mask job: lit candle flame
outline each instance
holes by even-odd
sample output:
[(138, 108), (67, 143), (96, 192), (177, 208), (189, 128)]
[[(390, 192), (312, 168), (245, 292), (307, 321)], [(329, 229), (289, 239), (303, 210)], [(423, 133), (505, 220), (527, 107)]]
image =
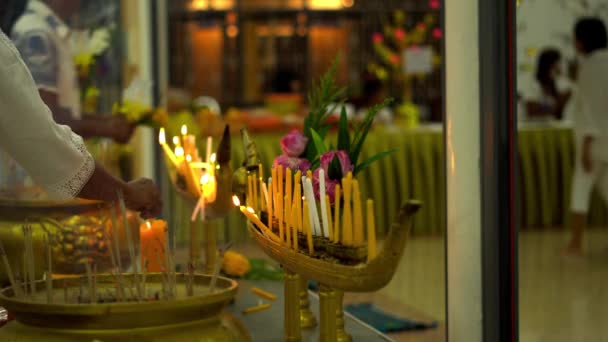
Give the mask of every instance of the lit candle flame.
[(211, 163), (215, 163), (216, 161), (216, 153), (212, 153), (210, 157), (210, 161)]
[(180, 143), (179, 137), (175, 136), (172, 139), (174, 145), (179, 145)]
[(187, 127), (185, 124), (181, 126), (181, 133), (183, 136), (187, 135)]
[(255, 214), (255, 212), (253, 208), (249, 207), (247, 207), (247, 211), (248, 211), (253, 214)]
[(190, 154), (186, 155), (186, 160), (187, 162), (191, 162), (192, 160), (192, 158)]
[(181, 146), (177, 146), (175, 149), (175, 155), (178, 157), (183, 157), (184, 155), (184, 151), (182, 147)]
[(165, 132), (164, 128), (160, 128), (159, 135), (159, 143), (162, 144), (166, 144), (166, 139)]
[(238, 207), (240, 206), (240, 201), (238, 197), (239, 196), (233, 195), (232, 198), (234, 205)]
[(207, 184), (209, 181), (209, 175), (205, 173), (201, 178), (200, 180), (201, 184)]
[(150, 221), (146, 221), (146, 225), (148, 230), (152, 229), (151, 228), (151, 224)]

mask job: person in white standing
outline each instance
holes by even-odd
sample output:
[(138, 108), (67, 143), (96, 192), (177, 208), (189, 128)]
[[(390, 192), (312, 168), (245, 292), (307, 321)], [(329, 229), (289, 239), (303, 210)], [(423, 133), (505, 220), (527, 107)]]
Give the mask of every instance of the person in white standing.
[(20, 164), (38, 184), (42, 186), (54, 199), (64, 200), (76, 197), (109, 201), (116, 201), (118, 190), (122, 191), (128, 207), (133, 210), (138, 211), (145, 217), (157, 216), (161, 208), (160, 194), (152, 181), (148, 179), (141, 179), (127, 183), (113, 177), (93, 160), (86, 148), (81, 137), (76, 134), (67, 126), (57, 124), (53, 119), (51, 112), (42, 100), (35, 83), (27, 67), (16, 49), (3, 32), (0, 30), (0, 150), (6, 152)]
[(581, 61), (578, 74), (573, 117), (576, 146), (576, 158), (571, 200), (571, 239), (565, 251), (566, 255), (583, 255), (583, 235), (586, 224), (591, 191), (596, 187), (602, 194), (604, 201), (608, 202), (608, 94), (606, 87), (608, 80), (608, 40), (606, 28), (602, 19), (589, 17), (580, 19), (576, 24), (574, 32), (576, 48), (581, 57)]

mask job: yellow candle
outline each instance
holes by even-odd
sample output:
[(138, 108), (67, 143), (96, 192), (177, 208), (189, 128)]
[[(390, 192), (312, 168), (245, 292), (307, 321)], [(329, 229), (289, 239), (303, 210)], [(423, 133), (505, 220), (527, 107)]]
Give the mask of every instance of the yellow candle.
[(247, 181), (246, 200), (246, 205), (248, 206), (252, 206), (253, 204), (252, 205), (253, 198), (252, 200), (253, 194), (252, 178), (249, 174), (247, 177)]
[(283, 203), (284, 194), (283, 173), (283, 167), (279, 165), (277, 182), (278, 186), (277, 203), (277, 211), (279, 219), (279, 234), (281, 241), (284, 241), (285, 234), (284, 233), (284, 221), (283, 223), (284, 218)]
[(267, 211), (268, 203), (268, 190), (265, 183), (264, 182), (262, 177), (260, 177), (259, 180), (259, 188), (261, 191), (261, 195), (260, 204), (261, 202), (260, 209), (262, 211)]
[(263, 290), (256, 287), (252, 287), (251, 290), (253, 293), (258, 295), (269, 300), (273, 300), (273, 301), (277, 299), (277, 296), (273, 293), (268, 292)]
[(260, 163), (258, 166), (259, 177), (262, 179), (264, 179), (264, 173), (262, 164)]
[(265, 310), (271, 307), (271, 304), (267, 303), (266, 304), (256, 305), (258, 306), (249, 307), (243, 310), (242, 313), (245, 315), (256, 312)]
[(332, 218), (330, 200), (329, 195), (325, 195), (326, 199), (325, 203), (326, 203), (325, 209), (327, 214), (328, 220), (327, 219), (328, 226), (329, 241), (333, 241), (333, 235)]
[(198, 180), (199, 180), (190, 166), (190, 163), (192, 159), (191, 155), (186, 155), (186, 160), (182, 163), (185, 175), (186, 181), (187, 186), (189, 191), (197, 197), (201, 196), (201, 188)]
[(291, 205), (292, 201), (291, 202), (292, 196), (292, 170), (289, 168), (285, 168), (285, 208), (284, 213), (285, 211), (286, 222), (289, 222), (289, 224), (286, 229), (287, 229), (287, 240), (290, 240), (291, 236), (291, 224), (293, 224), (292, 211)]
[(368, 251), (368, 262), (376, 257), (376, 238), (375, 223), (373, 203), (373, 199), (367, 199), (367, 209), (366, 213), (367, 223), (367, 229)]
[(294, 217), (296, 227), (298, 231), (302, 231), (301, 220), (301, 187), (300, 183), (301, 179), (301, 171), (297, 171), (294, 177), (295, 178), (294, 183), (294, 192), (292, 202), (292, 212), (296, 211)]
[(244, 215), (270, 238), (274, 241), (278, 243), (282, 242), (281, 241), (266, 225), (264, 225), (255, 213), (255, 211), (250, 207), (240, 206), (240, 210)]
[(165, 131), (162, 127), (159, 132), (159, 142), (161, 145), (165, 153), (165, 155), (171, 162), (174, 166), (177, 166), (177, 161), (175, 156), (173, 152), (169, 146), (168, 145), (166, 141)]
[[(277, 199), (279, 187), (278, 189), (278, 182), (277, 169), (273, 167), (271, 170), (272, 192), (271, 201), (273, 201), (273, 210), (274, 216), (278, 219), (279, 216), (278, 211), (279, 207), (278, 206), (278, 201)], [(279, 230), (279, 225), (277, 225), (277, 230)]]
[[(298, 251), (298, 232), (297, 223), (294, 223), (292, 220), (292, 226), (293, 247), (296, 252)], [(292, 219), (294, 220), (297, 218), (292, 216)]]
[(355, 246), (362, 246), (364, 239), (363, 233), (362, 218), (362, 211), (361, 198), (359, 188), (359, 184), (356, 178), (353, 182), (353, 206), (354, 226), (353, 241)]
[(343, 178), (342, 183), (344, 187), (344, 213), (342, 229), (342, 243), (347, 246), (351, 246), (353, 242), (353, 234), (351, 206), (351, 197), (352, 185), (351, 180), (347, 177)]
[(312, 234), (309, 217), (308, 204), (304, 199), (303, 204), (303, 217), (304, 215), (303, 224), (305, 233), (307, 237), (307, 242), (308, 246), (309, 254), (312, 255), (314, 254), (314, 250)]
[(312, 181), (313, 175), (313, 174), (311, 170), (309, 170), (311, 169), (307, 170), (306, 174), (307, 178), (311, 179)]
[(268, 226), (271, 231), (272, 231), (273, 211), (273, 201), (272, 199), (274, 195), (274, 190), (273, 185), (271, 182), (268, 187), (269, 187), (269, 198), (267, 212), (268, 210)]
[(256, 175), (255, 174), (251, 176), (252, 180), (253, 194), (252, 207), (255, 209), (253, 210), (259, 211), (260, 206), (259, 205), (259, 198), (258, 183)]
[(334, 220), (335, 218), (334, 227), (334, 242), (337, 243), (341, 241), (340, 238), (340, 206), (341, 194), (340, 185), (336, 184), (335, 188), (334, 213)]
[(284, 209), (285, 213), (284, 214), (285, 224), (285, 228), (286, 242), (288, 247), (291, 247), (291, 221), (290, 217), (289, 208), (288, 198), (286, 195), (284, 198)]

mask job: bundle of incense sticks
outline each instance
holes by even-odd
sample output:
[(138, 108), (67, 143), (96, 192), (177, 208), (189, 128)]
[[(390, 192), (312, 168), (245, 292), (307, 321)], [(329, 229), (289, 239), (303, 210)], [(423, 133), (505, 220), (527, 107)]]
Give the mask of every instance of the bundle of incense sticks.
[[(271, 169), (271, 176), (265, 184), (262, 175), (251, 174), (248, 178), (246, 207), (241, 207), (241, 212), (265, 234), (274, 240), (278, 240), (294, 250), (299, 250), (298, 241), (298, 233), (305, 234), (309, 246), (308, 253), (314, 254), (313, 236), (323, 237), (334, 243), (352, 247), (368, 246), (368, 261), (376, 257), (376, 237), (373, 199), (367, 199), (364, 208), (358, 180), (349, 172), (334, 188), (334, 202), (331, 203), (325, 172), (322, 168), (318, 173), (318, 186), (312, 187), (314, 182), (312, 172), (308, 171), (305, 176), (299, 171), (294, 173), (291, 169), (280, 167)], [(265, 222), (262, 222), (260, 212), (267, 213)], [(364, 229), (364, 209), (366, 219), (366, 229)]]

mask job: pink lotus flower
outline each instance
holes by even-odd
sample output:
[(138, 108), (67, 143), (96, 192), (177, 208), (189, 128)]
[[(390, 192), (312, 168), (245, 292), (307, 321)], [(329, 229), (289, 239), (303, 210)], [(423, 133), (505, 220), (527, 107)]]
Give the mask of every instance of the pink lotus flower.
[[(340, 180), (333, 180), (329, 179), (327, 171), (325, 173), (325, 185), (326, 195), (328, 195), (330, 204), (334, 204), (335, 198), (335, 189), (336, 185), (340, 184)], [(313, 188), (316, 200), (320, 200), (320, 185), (319, 172), (322, 168), (317, 168), (313, 173)]]
[(310, 163), (307, 159), (291, 157), (284, 155), (280, 156), (276, 157), (273, 164), (275, 168), (279, 166), (290, 169), (294, 171), (298, 171), (305, 172), (310, 169)]
[(353, 166), (346, 151), (342, 150), (338, 150), (336, 151), (330, 151), (325, 153), (321, 155), (320, 160), (320, 167), (324, 170), (327, 178), (329, 175), (329, 166), (333, 160), (335, 156), (337, 156), (341, 166), (342, 177), (346, 176), (349, 171), (353, 172)]
[(299, 157), (305, 150), (309, 139), (300, 132), (296, 130), (293, 130), (281, 139), (281, 148), (284, 154), (290, 157)]

